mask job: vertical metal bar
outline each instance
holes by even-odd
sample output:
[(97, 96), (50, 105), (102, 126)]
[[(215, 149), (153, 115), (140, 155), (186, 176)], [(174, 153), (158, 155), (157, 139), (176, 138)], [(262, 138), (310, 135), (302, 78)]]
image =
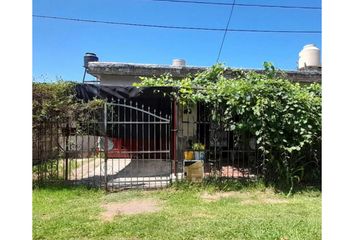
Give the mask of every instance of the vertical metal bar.
[(232, 173), (231, 178), (234, 178), (235, 168), (236, 170), (234, 162), (234, 133), (231, 131), (229, 131), (228, 134), (228, 149), (230, 154), (230, 158), (232, 169)]
[(35, 141), (36, 149), (35, 147), (36, 155), (36, 162), (37, 160), (36, 164), (37, 168), (36, 166), (37, 181), (41, 180), (40, 179), (40, 156), (39, 143), (40, 129), (40, 125), (38, 126), (36, 126), (33, 130), (36, 135)]
[[(134, 157), (133, 152), (133, 123), (130, 123), (130, 153), (130, 173), (132, 170), (132, 166)], [(129, 121), (132, 122), (133, 122), (133, 119), (132, 108), (131, 108), (133, 105), (132, 101), (130, 99), (130, 107), (129, 112), (130, 112), (129, 116), (130, 114)], [(127, 181), (127, 180), (125, 177), (125, 186)], [(126, 166), (126, 161), (125, 164)]]
[(43, 145), (44, 161), (44, 179), (47, 180), (47, 149), (46, 145), (47, 139), (46, 132), (47, 134), (47, 122), (45, 122), (44, 129), (44, 136)]
[[(154, 148), (153, 146), (154, 150), (154, 159), (157, 160), (157, 152), (156, 154), (157, 148), (157, 144), (156, 135), (157, 127), (155, 123), (153, 126), (154, 127), (153, 131), (154, 129), (153, 133), (154, 137), (153, 144)], [(157, 183), (156, 174), (153, 175), (155, 175), (154, 177), (155, 182), (154, 183), (156, 188), (156, 181)], [(153, 113), (155, 114), (153, 115), (156, 116), (156, 109), (154, 109)], [(157, 120), (156, 117), (155, 117), (154, 118), (154, 122), (158, 121)]]
[(93, 179), (95, 187), (96, 185), (96, 146), (97, 142), (96, 133), (96, 119), (94, 119), (93, 124), (93, 146), (94, 146), (93, 151), (94, 165), (93, 163), (94, 167), (93, 172)]
[(177, 118), (179, 119), (178, 124), (178, 142), (180, 143), (179, 148), (179, 154), (181, 158), (182, 168), (181, 180), (185, 179), (184, 178), (184, 151), (186, 151), (186, 144), (184, 136), (185, 129), (184, 128), (184, 115), (183, 117), (184, 106), (180, 104), (178, 106), (178, 113), (177, 113), (179, 117)]
[[(172, 118), (173, 123), (172, 130), (172, 142), (170, 138), (170, 144), (172, 144), (172, 149), (171, 147), (169, 148), (173, 151), (172, 153), (172, 157), (171, 166), (172, 164), (171, 174), (174, 174), (177, 179), (177, 167), (176, 162), (177, 156), (176, 158), (177, 148), (177, 110), (176, 101), (172, 99), (170, 109), (171, 107), (171, 114), (169, 119), (171, 125), (171, 116)], [(172, 162), (173, 160), (173, 164)]]
[[(147, 113), (148, 129), (148, 134), (147, 138), (148, 146), (148, 161), (152, 162), (151, 156), (151, 152), (150, 154), (151, 148), (150, 137), (151, 129), (150, 127), (151, 123), (150, 106), (148, 106), (147, 110), (149, 113), (148, 115)], [(151, 177), (149, 177), (149, 188), (151, 188)]]
[(85, 68), (82, 82), (83, 84), (85, 82), (85, 78), (87, 70), (86, 66)]
[[(182, 108), (180, 112), (179, 113), (181, 116), (182, 121), (181, 122), (181, 133), (182, 145), (183, 147), (181, 148), (182, 158), (184, 159), (184, 154), (183, 156), (184, 152), (183, 151), (187, 150), (187, 146), (185, 140), (185, 131), (186, 133), (185, 124), (185, 119), (184, 114), (185, 108), (182, 104)], [(183, 167), (182, 180), (185, 177), (184, 172), (184, 166)], [(182, 165), (184, 165), (184, 160), (182, 161)], [(189, 148), (188, 150), (190, 150)], [(187, 142), (188, 144), (188, 141)]]
[(256, 139), (255, 150), (255, 158), (256, 172), (256, 176), (258, 180), (259, 172), (259, 161), (258, 150), (257, 141)]
[(42, 171), (42, 177), (45, 182), (46, 178), (46, 168), (45, 163), (46, 163), (45, 159), (46, 161), (45, 144), (45, 135), (46, 125), (44, 122), (43, 125), (41, 139), (41, 149), (42, 155), (41, 153), (42, 157), (41, 156), (42, 160), (42, 165), (41, 163)]
[(39, 164), (40, 168), (39, 167), (40, 171), (40, 177), (41, 181), (44, 180), (44, 161), (43, 144), (43, 135), (44, 135), (43, 131), (44, 131), (43, 129), (45, 128), (44, 123), (42, 123), (40, 128), (39, 135), (39, 148), (40, 162), (40, 166)]
[[(75, 124), (75, 152), (72, 157), (75, 158), (70, 160), (69, 167), (71, 164), (72, 160), (75, 160), (75, 181), (77, 181), (77, 172), (78, 168), (77, 164), (78, 158), (78, 148), (77, 150), (78, 143), (77, 136), (78, 138), (77, 130), (78, 122), (74, 122)], [(70, 172), (70, 180), (71, 178), (71, 170)]]
[[(61, 148), (58, 146), (59, 149), (57, 150), (62, 151), (62, 156), (61, 154), (57, 155), (59, 156), (58, 165), (58, 177), (63, 178), (61, 179), (65, 180), (64, 172), (65, 152), (65, 123), (61, 121), (61, 122), (58, 123), (58, 143), (63, 143), (62, 144), (62, 148)], [(60, 142), (59, 142), (59, 138), (61, 139)]]
[[(228, 131), (226, 132), (227, 138), (227, 147), (226, 151), (227, 155), (227, 177), (229, 177), (230, 176), (229, 171), (231, 166), (231, 176), (232, 174), (233, 176), (233, 165), (232, 167), (230, 163), (230, 153), (229, 149), (230, 151), (229, 147), (230, 135), (230, 131)], [(224, 135), (224, 131), (227, 129), (223, 129), (223, 133)]]
[[(200, 117), (201, 119), (200, 112), (200, 105), (197, 101), (196, 106), (196, 117), (195, 124), (196, 128), (197, 142), (203, 144), (201, 129), (201, 121)], [(203, 163), (203, 167), (204, 165), (205, 167), (205, 160)], [(204, 172), (204, 167), (203, 168), (203, 174)]]
[(48, 148), (47, 144), (48, 140), (47, 142), (48, 136), (48, 122), (46, 122), (44, 130), (44, 153), (45, 157), (44, 161), (45, 171), (45, 177), (48, 181), (48, 174), (49, 176), (48, 169)]
[(60, 150), (58, 146), (60, 144), (59, 139), (59, 125), (57, 120), (56, 123), (56, 144), (57, 148), (56, 159), (56, 168), (57, 176), (57, 180), (59, 180), (59, 155), (60, 157), (59, 152)]
[(168, 179), (166, 179), (166, 184), (168, 184), (168, 180), (170, 184), (172, 183), (172, 179), (173, 165), (171, 159), (171, 151), (170, 144), (169, 144), (171, 139), (170, 138), (169, 131), (170, 133), (169, 125), (170, 127), (171, 121), (170, 117), (167, 113), (166, 115), (166, 119), (167, 119), (170, 121), (165, 124), (165, 129), (166, 141), (165, 139), (166, 145), (166, 149), (168, 152), (166, 154), (167, 161), (169, 161), (170, 165), (170, 172), (168, 176)]
[[(102, 139), (104, 140), (101, 135), (105, 135), (101, 133), (101, 118), (100, 121), (98, 124), (98, 128), (100, 136), (99, 135), (98, 144), (98, 150), (99, 156), (98, 154), (99, 164), (99, 170), (100, 168), (99, 175), (99, 184), (101, 187), (102, 183), (102, 147), (101, 142), (102, 144)], [(104, 110), (103, 111), (104, 113)]]
[[(142, 152), (143, 150), (142, 159), (142, 169), (145, 169), (145, 143), (144, 132), (145, 128), (144, 130), (145, 123), (143, 123), (141, 124), (142, 132)], [(145, 122), (145, 114), (142, 112), (141, 111), (142, 122)], [(145, 178), (143, 173), (143, 190), (145, 187)], [(142, 110), (144, 110), (144, 104), (142, 104)]]
[(92, 143), (91, 152), (93, 159), (93, 175), (92, 173), (93, 179), (92, 177), (93, 182), (93, 186), (97, 187), (96, 186), (97, 179), (96, 176), (96, 158), (98, 146), (97, 141), (96, 125), (98, 121), (97, 116), (100, 109), (97, 109), (92, 112), (92, 138), (93, 136)]
[[(196, 103), (196, 118), (194, 122), (195, 128), (196, 128), (196, 132), (197, 142), (200, 143), (201, 143), (200, 127), (199, 121), (200, 121), (199, 117), (199, 113), (200, 107), (198, 103)], [(193, 117), (195, 117), (194, 115), (193, 113)]]
[[(78, 131), (81, 132), (81, 180), (83, 180), (84, 170), (83, 168), (84, 162), (83, 150), (84, 146), (84, 138), (83, 131)], [(83, 122), (79, 122), (79, 123), (80, 128), (82, 124), (82, 128), (84, 124)]]
[(250, 137), (249, 133), (247, 133), (246, 145), (247, 153), (247, 164), (246, 162), (247, 168), (247, 177), (249, 180), (250, 174), (250, 172), (252, 164), (250, 163), (251, 159), (250, 157), (251, 155), (251, 150), (249, 145)]
[(189, 145), (190, 142), (190, 112), (191, 110), (188, 106), (187, 109), (187, 141)]
[(236, 174), (235, 169), (237, 172), (237, 167), (235, 161), (235, 131), (231, 132), (231, 143), (233, 145), (229, 148), (231, 148), (231, 153), (232, 153), (231, 157), (232, 159), (233, 171), (232, 178), (235, 178), (235, 172)]
[[(119, 116), (119, 99), (117, 99), (117, 105), (116, 103), (112, 98), (111, 101), (111, 118), (107, 120), (109, 121), (107, 122), (113, 122), (109, 124), (108, 125), (108, 132), (110, 132), (110, 136), (109, 136), (112, 142), (113, 146), (113, 151), (114, 149), (114, 143), (116, 139), (119, 139), (119, 136), (117, 135), (119, 131), (119, 125), (116, 123), (114, 123), (114, 117), (115, 109), (117, 109), (116, 114), (117, 112), (117, 119)], [(111, 156), (110, 161), (111, 162), (110, 166), (111, 170), (110, 172), (111, 174), (109, 178), (108, 179), (111, 183), (111, 190), (113, 191), (114, 182), (113, 179), (113, 175), (114, 163), (113, 159), (114, 159), (114, 155), (112, 154), (113, 156)], [(117, 129), (116, 131), (114, 130)]]
[(41, 143), (42, 133), (44, 125), (42, 122), (39, 126), (38, 133), (38, 139), (37, 137), (38, 146), (37, 150), (39, 163), (38, 166), (38, 178), (41, 182), (42, 181), (43, 175), (42, 169), (43, 159), (42, 154), (43, 156), (43, 152), (41, 148)]
[[(136, 151), (140, 151), (139, 146), (139, 124), (135, 123), (136, 127)], [(139, 163), (140, 157), (138, 152), (137, 154), (136, 157), (137, 155), (136, 161), (137, 165), (136, 166), (138, 172), (139, 170), (138, 171), (139, 167)], [(135, 110), (136, 120), (136, 122), (139, 122), (139, 115), (137, 110)], [(131, 188), (133, 184), (132, 181), (132, 171), (131, 173)], [(137, 176), (136, 181), (137, 187), (139, 183), (138, 181), (138, 178)], [(138, 108), (138, 102), (136, 102), (136, 108)]]
[(44, 156), (43, 149), (43, 135), (44, 123), (41, 123), (40, 125), (38, 141), (38, 145), (39, 145), (38, 149), (40, 163), (39, 166), (40, 180), (42, 181), (44, 178), (44, 160), (43, 154)]
[[(215, 126), (216, 124), (215, 133), (215, 156), (217, 159), (217, 144), (219, 139), (217, 138), (219, 138), (218, 134), (219, 134), (220, 123), (219, 119), (216, 119), (216, 121)], [(217, 160), (218, 164), (218, 169), (221, 169), (221, 171), (219, 175), (221, 174), (222, 177), (222, 166), (220, 160), (220, 155), (222, 154), (219, 154), (219, 156)], [(217, 105), (215, 112), (219, 111), (219, 110)]]
[[(127, 120), (127, 103), (125, 98), (124, 100), (124, 106), (123, 111), (124, 109), (123, 117), (123, 121), (125, 122), (123, 126), (124, 130), (123, 129), (123, 134), (122, 145), (124, 145), (125, 149), (125, 151), (129, 151), (129, 149), (127, 147), (127, 132), (126, 134), (127, 128), (128, 126), (126, 122)], [(118, 160), (118, 170), (120, 173), (120, 160)], [(126, 154), (124, 154), (124, 161), (126, 164)], [(120, 179), (118, 182), (118, 186), (120, 189)]]
[[(121, 99), (117, 99), (117, 112), (116, 110), (117, 118), (117, 122), (119, 123), (115, 124), (118, 126), (114, 127), (114, 123), (111, 124), (112, 126), (112, 137), (117, 138), (119, 145), (120, 143), (119, 150), (120, 154), (121, 154), (123, 141), (122, 137), (120, 133), (120, 127), (121, 127), (119, 122), (122, 121), (121, 116), (121, 108), (119, 104), (121, 104)], [(116, 186), (116, 184), (114, 180), (114, 166), (117, 165), (120, 160), (120, 157), (115, 158), (115, 160), (112, 156), (112, 175), (111, 179), (112, 183), (112, 192)], [(112, 116), (112, 121), (114, 122), (114, 113)], [(116, 132), (117, 133), (115, 135), (114, 132)], [(123, 108), (124, 110), (124, 107)], [(124, 128), (124, 125), (123, 126)], [(116, 131), (115, 130), (116, 128)]]
[(68, 157), (69, 145), (68, 147), (69, 141), (69, 122), (67, 122), (66, 125), (66, 129), (65, 146), (65, 180), (68, 180)]
[[(162, 113), (160, 110), (159, 114), (160, 120), (160, 124), (159, 124), (160, 126), (159, 137), (160, 135), (159, 139), (160, 137), (159, 143), (160, 159), (163, 159), (163, 155), (162, 150), (163, 150), (162, 143), (162, 123), (161, 116), (162, 118)], [(162, 180), (162, 163), (160, 166), (160, 175), (159, 173), (160, 179), (160, 186), (161, 188)]]
[(242, 134), (243, 141), (241, 142), (243, 142), (242, 151), (242, 177), (244, 177), (245, 163), (245, 144), (246, 140), (245, 138), (245, 134)]
[(208, 126), (206, 122), (207, 121), (206, 116), (206, 108), (204, 104), (200, 106), (202, 107), (201, 111), (203, 115), (202, 117), (204, 134), (204, 138), (205, 154), (205, 162), (208, 162), (208, 169), (210, 175), (210, 168), (211, 168), (209, 160), (209, 143), (207, 133), (207, 128)]
[(217, 129), (215, 127), (217, 126), (214, 126), (213, 133), (214, 137), (213, 135), (214, 140), (213, 138), (214, 142), (213, 140), (214, 144), (214, 153), (213, 153), (215, 161), (215, 168), (218, 169), (219, 169), (219, 168), (217, 160), (217, 145), (216, 147), (217, 143), (217, 135), (216, 137), (217, 131), (216, 133)]
[(47, 165), (48, 159), (47, 144), (47, 122), (45, 123), (44, 132), (44, 154), (45, 158), (44, 160), (45, 176), (45, 180), (47, 180)]
[[(236, 148), (237, 154), (237, 176), (239, 179), (240, 175), (240, 157), (241, 153), (240, 152), (240, 147), (238, 142), (237, 146), (237, 150)], [(239, 137), (236, 139), (239, 140)]]
[(108, 153), (108, 144), (107, 127), (107, 104), (109, 103), (105, 103), (104, 106), (104, 136), (105, 134), (104, 143), (104, 180), (105, 190), (108, 191), (107, 167)]
[(72, 131), (71, 125), (72, 123), (71, 121), (69, 124), (69, 143), (68, 150), (69, 148), (68, 155), (69, 156), (68, 159), (68, 180), (71, 180), (71, 174), (72, 168), (71, 170), (72, 166), (71, 165), (72, 159), (69, 159), (71, 158), (69, 153), (71, 152), (70, 137), (72, 134), (71, 130)]
[[(88, 164), (87, 165), (87, 178), (90, 179), (90, 163), (91, 159), (90, 144), (91, 126), (90, 122), (89, 123), (88, 121), (86, 130), (87, 142), (87, 146), (86, 155)], [(88, 120), (90, 121), (91, 121), (92, 120)]]
[[(102, 184), (102, 168), (101, 164), (102, 162), (101, 158), (102, 152), (102, 147), (101, 143), (102, 138), (101, 125), (102, 121), (101, 116), (97, 119), (97, 126), (95, 123), (95, 128), (98, 128), (94, 130), (98, 131), (97, 132), (98, 137), (97, 138), (97, 153), (98, 153), (97, 157), (99, 169), (97, 180), (97, 183), (101, 188)], [(101, 110), (100, 108), (102, 114), (104, 112), (103, 108)]]
[(51, 168), (50, 173), (51, 178), (54, 179), (53, 176), (53, 154), (54, 156), (53, 151), (53, 122), (50, 122), (50, 163), (51, 167), (49, 168)]

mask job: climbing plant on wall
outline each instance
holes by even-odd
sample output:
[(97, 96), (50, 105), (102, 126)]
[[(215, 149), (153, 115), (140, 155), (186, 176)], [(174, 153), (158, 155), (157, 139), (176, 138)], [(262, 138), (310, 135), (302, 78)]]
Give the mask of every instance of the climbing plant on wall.
[(220, 64), (215, 65), (207, 70), (180, 80), (173, 79), (171, 75), (165, 75), (153, 78), (143, 77), (135, 86), (139, 87), (146, 86), (175, 86), (178, 90), (171, 95), (183, 105), (192, 105), (198, 102), (204, 103), (212, 109), (212, 119), (232, 131), (239, 132), (249, 132), (257, 138), (257, 144), (264, 161), (263, 165), (265, 180), (279, 187), (287, 188), (290, 194), (293, 190), (294, 184), (306, 180), (320, 180), (320, 172), (321, 168), (320, 161), (321, 131), (321, 86), (317, 83), (302, 85), (289, 81), (281, 71), (276, 70), (272, 64), (265, 62), (263, 73), (257, 73), (253, 71), (247, 72), (240, 70), (232, 70)]

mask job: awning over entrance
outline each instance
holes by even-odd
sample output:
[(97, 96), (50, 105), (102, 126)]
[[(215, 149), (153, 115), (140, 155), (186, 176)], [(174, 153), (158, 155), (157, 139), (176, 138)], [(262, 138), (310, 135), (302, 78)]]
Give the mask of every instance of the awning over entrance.
[(87, 101), (95, 98), (102, 99), (114, 100), (121, 99), (162, 99), (160, 98), (166, 99), (170, 99), (170, 95), (167, 95), (176, 89), (172, 87), (143, 87), (139, 88), (131, 86), (111, 86), (107, 85), (85, 84), (79, 84), (75, 87), (77, 98)]

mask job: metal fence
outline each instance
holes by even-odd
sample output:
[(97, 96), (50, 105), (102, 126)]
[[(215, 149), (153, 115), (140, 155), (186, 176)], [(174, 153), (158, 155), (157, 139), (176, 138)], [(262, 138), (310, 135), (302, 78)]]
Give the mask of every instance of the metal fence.
[(105, 104), (103, 108), (92, 114), (83, 118), (76, 118), (69, 121), (44, 122), (33, 127), (33, 180), (40, 183), (51, 181), (67, 182), (102, 187), (108, 190), (131, 188), (155, 188), (164, 187), (175, 181), (184, 178), (183, 166), (185, 162), (184, 151), (191, 150), (192, 143), (200, 143), (205, 146), (204, 177), (241, 178), (255, 179), (260, 173), (259, 168), (260, 164), (256, 149), (255, 139), (248, 134), (240, 134), (230, 131), (217, 121), (211, 119), (211, 111), (205, 106), (198, 104), (192, 108), (183, 107), (171, 102), (167, 102), (160, 108), (148, 101), (140, 101), (120, 99)]
[(103, 187), (107, 190), (112, 190), (126, 188), (151, 188), (164, 187), (172, 181), (171, 170), (172, 164), (170, 156), (170, 115), (139, 103), (136, 101), (119, 100), (108, 103), (93, 116), (86, 117), (82, 119), (78, 118), (70, 121), (60, 122), (46, 122), (39, 124), (33, 128), (33, 180), (40, 183), (51, 181), (64, 181), (72, 183)]
[(179, 117), (178, 136), (178, 168), (180, 172), (183, 168), (184, 160), (184, 151), (192, 149), (194, 143), (200, 143), (205, 146), (204, 177), (243, 179), (254, 179), (261, 174), (261, 164), (260, 157), (257, 150), (256, 141), (255, 137), (246, 132), (239, 133), (232, 131), (218, 119), (212, 119), (211, 109), (202, 104), (198, 104), (193, 107), (185, 107), (181, 106), (178, 112)]

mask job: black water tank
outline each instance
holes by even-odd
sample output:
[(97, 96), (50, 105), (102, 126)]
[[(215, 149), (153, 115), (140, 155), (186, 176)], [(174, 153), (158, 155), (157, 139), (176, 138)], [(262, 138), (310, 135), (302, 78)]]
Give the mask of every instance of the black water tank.
[(88, 63), (91, 62), (97, 62), (98, 60), (98, 58), (95, 53), (85, 53), (84, 60), (84, 67), (86, 68), (88, 67)]

